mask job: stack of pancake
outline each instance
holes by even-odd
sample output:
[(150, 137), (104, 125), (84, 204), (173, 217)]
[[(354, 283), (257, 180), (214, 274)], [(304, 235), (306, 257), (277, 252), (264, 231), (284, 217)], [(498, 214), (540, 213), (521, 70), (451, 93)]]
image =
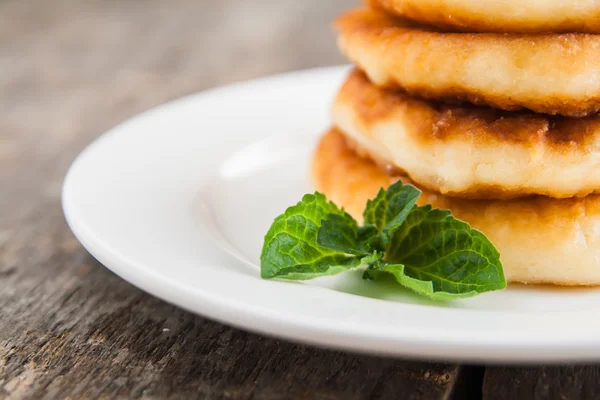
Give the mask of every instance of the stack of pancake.
[(418, 203), (451, 210), (453, 215), (485, 233), (500, 252), (508, 282), (600, 285), (600, 194), (600, 103), (600, 4), (565, 2), (518, 1), (510, 8), (505, 0), (371, 0), (369, 7), (348, 12), (336, 21), (341, 51), (356, 65), (339, 91), (332, 108), (333, 128), (322, 137), (313, 159), (314, 186), (360, 221), (367, 199), (399, 179), (424, 191)]

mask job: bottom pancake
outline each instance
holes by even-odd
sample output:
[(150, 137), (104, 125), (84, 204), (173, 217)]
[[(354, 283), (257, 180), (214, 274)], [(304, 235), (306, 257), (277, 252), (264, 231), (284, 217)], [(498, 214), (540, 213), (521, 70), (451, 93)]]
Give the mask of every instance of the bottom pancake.
[[(560, 285), (600, 285), (600, 195), (591, 195), (584, 198), (556, 199), (540, 196), (511, 200), (468, 200), (449, 197), (420, 188), (423, 192), (418, 204), (431, 204), (434, 208), (449, 209), (455, 217), (469, 223), (488, 237), (500, 252), (506, 278), (510, 282), (535, 283), (550, 283)], [(391, 176), (369, 159), (361, 157), (348, 146), (342, 133), (333, 128), (321, 140), (312, 161), (312, 175), (315, 188), (359, 220), (362, 220), (362, 212), (368, 199), (373, 198), (381, 187), (386, 187), (400, 179), (406, 183), (415, 184), (404, 176)]]

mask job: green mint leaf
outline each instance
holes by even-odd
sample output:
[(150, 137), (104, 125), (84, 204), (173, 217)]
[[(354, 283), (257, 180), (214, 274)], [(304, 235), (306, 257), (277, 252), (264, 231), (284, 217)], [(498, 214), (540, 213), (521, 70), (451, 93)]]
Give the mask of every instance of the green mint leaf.
[[(362, 251), (355, 251), (352, 246), (357, 240), (357, 224), (350, 216), (331, 202), (327, 201), (324, 195), (317, 193), (305, 195), (299, 203), (289, 208), (281, 215), (276, 218), (266, 235), (261, 255), (261, 276), (266, 279), (278, 277), (287, 279), (298, 280), (309, 279), (336, 274), (357, 267), (365, 263), (372, 263), (374, 258), (382, 258), (379, 254), (375, 255)], [(321, 226), (325, 219), (329, 235), (321, 234), (323, 241), (330, 247), (325, 247), (319, 244), (317, 240)]]
[(369, 252), (359, 248), (358, 223), (348, 213), (342, 214), (330, 214), (327, 218), (323, 220), (317, 236), (317, 243), (321, 246), (325, 247), (329, 249), (355, 255), (363, 255)]
[(440, 300), (440, 301), (457, 299), (471, 297), (479, 294), (480, 293), (474, 290), (469, 292), (459, 293), (453, 293), (441, 291), (435, 291), (432, 281), (426, 281), (413, 278), (405, 274), (404, 269), (404, 265), (400, 264), (381, 264), (380, 269), (373, 271), (372, 269), (369, 273), (371, 277), (365, 278), (373, 280), (377, 278), (377, 274), (388, 273), (392, 274), (399, 283), (419, 294), (424, 295), (434, 300)]
[(390, 186), (385, 191), (382, 187), (374, 199), (368, 201), (363, 214), (364, 223), (367, 225), (373, 225), (377, 227), (380, 233), (384, 234), (383, 240), (386, 241), (388, 237), (392, 235), (394, 230), (398, 228), (403, 223), (407, 216), (413, 208), (421, 194), (421, 191), (412, 185), (403, 185), (400, 180)]
[(480, 232), (471, 228), (468, 224), (453, 217), (449, 211), (434, 209), (429, 206), (414, 207), (401, 226), (397, 228), (390, 240), (383, 263), (377, 264), (377, 271), (392, 273), (400, 284), (421, 294), (440, 300), (473, 296), (483, 292), (506, 288), (506, 282), (498, 252), (486, 237)]
[(345, 213), (341, 215), (335, 214), (330, 214), (327, 218), (323, 220), (317, 236), (317, 243), (322, 246), (330, 249), (355, 255), (365, 255), (377, 251), (383, 251), (383, 248), (377, 227), (370, 225), (359, 227), (357, 222), (349, 214)]
[(376, 251), (372, 251), (374, 252), (370, 254), (365, 256), (361, 259), (361, 263), (362, 265), (366, 265), (368, 266), (367, 270), (380, 263), (383, 258), (384, 254), (383, 252)]
[(357, 232), (358, 242), (359, 248), (360, 248), (366, 251), (374, 251), (383, 252), (385, 248), (383, 240), (383, 235), (379, 233), (378, 228), (374, 225), (365, 225), (359, 227)]

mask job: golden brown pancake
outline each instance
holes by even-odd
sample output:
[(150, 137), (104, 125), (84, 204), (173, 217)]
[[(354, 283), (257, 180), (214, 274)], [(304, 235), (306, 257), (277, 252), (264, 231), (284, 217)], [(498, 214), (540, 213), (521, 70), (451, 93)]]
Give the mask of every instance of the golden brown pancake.
[[(473, 227), (483, 232), (499, 250), (508, 282), (539, 283), (551, 283), (561, 285), (600, 285), (600, 196), (592, 195), (579, 199), (553, 199), (541, 196), (508, 201), (494, 200), (490, 201), (457, 199), (422, 189), (423, 193), (418, 204), (431, 204), (434, 208), (449, 209), (456, 218), (466, 221)], [(315, 188), (359, 220), (367, 200), (374, 197), (379, 189), (387, 186), (399, 179), (406, 183), (414, 184), (410, 179), (400, 176), (390, 176), (370, 160), (359, 156), (347, 146), (344, 136), (337, 130), (333, 129), (322, 138), (313, 158), (312, 173)]]
[(417, 98), (401, 92), (383, 89), (371, 84), (362, 72), (353, 71), (342, 86), (333, 104), (332, 121), (350, 139), (354, 146), (388, 169), (405, 174), (422, 186), (440, 193), (463, 198), (504, 199), (537, 194), (558, 198), (587, 195), (600, 190), (600, 115), (577, 119), (537, 114), (529, 112), (507, 112), (472, 106), (454, 106)]
[(416, 25), (375, 10), (359, 9), (347, 13), (338, 19), (336, 25), (339, 32), (339, 47), (346, 56), (367, 73), (371, 81), (380, 86), (400, 88), (412, 94), (427, 98), (470, 102), (477, 105), (486, 105), (505, 110), (529, 109), (541, 113), (580, 117), (600, 110), (600, 36), (585, 34), (543, 34), (443, 33)]
[(416, 0), (371, 0), (371, 6), (379, 7), (397, 15), (436, 26), (442, 29), (470, 32), (531, 33), (546, 32), (571, 32), (600, 33), (600, 2), (593, 0), (576, 1), (570, 0)]

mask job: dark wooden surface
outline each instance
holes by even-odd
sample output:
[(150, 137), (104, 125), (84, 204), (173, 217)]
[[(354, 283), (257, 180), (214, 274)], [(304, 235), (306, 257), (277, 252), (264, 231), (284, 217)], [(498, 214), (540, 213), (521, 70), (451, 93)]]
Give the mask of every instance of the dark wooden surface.
[(469, 398), (506, 399), (524, 398), (572, 399), (600, 397), (598, 367), (489, 368), (427, 363), (363, 356), (307, 347), (248, 334), (207, 320), (165, 304), (122, 281), (91, 258), (74, 239), (64, 221), (60, 207), (60, 189), (65, 170), (78, 152), (96, 136), (127, 117), (170, 99), (216, 85), (284, 71), (343, 62), (336, 49), (329, 23), (336, 14), (358, 2), (350, 0), (144, 0), (52, 0), (0, 0), (0, 397), (13, 399), (144, 398), (209, 398), (434, 399)]

